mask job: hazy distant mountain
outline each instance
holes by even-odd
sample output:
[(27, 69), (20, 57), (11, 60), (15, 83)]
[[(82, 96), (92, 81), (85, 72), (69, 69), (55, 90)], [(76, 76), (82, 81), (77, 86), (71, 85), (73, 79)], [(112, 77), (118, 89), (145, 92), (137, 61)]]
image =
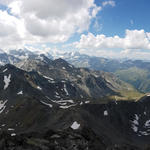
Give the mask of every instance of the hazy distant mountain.
[[(14, 64), (19, 62), (23, 60), (30, 59), (35, 59), (39, 60), (43, 59), (46, 55), (42, 54), (38, 52), (31, 52), (30, 50), (26, 49), (19, 49), (17, 50), (10, 50), (6, 52), (5, 52), (1, 50), (0, 51), (0, 65), (10, 64)], [(51, 54), (47, 54), (49, 58), (51, 58), (53, 57), (49, 55)]]
[(55, 58), (59, 58), (61, 58), (67, 61), (71, 64), (72, 64), (77, 67), (85, 67), (89, 68), (93, 70), (100, 70), (108, 72), (114, 72), (121, 69), (127, 69), (131, 67), (138, 67), (138, 68), (150, 70), (150, 62), (141, 60), (136, 60), (120, 59), (111, 59), (100, 57), (90, 56), (85, 54), (81, 54), (78, 52), (67, 52), (63, 54), (62, 53), (60, 54), (58, 53), (57, 57), (55, 54)]
[(5, 52), (1, 50), (0, 51), (0, 65), (11, 64), (12, 64), (16, 63), (20, 61), (20, 59), (12, 55), (8, 54)]
[[(149, 83), (150, 77), (150, 62), (145, 62), (141, 60), (128, 60), (126, 59), (124, 60), (108, 59), (100, 57), (94, 57), (78, 53), (79, 52), (71, 52), (61, 53), (55, 52), (57, 53), (43, 52), (32, 52), (29, 50), (25, 49), (21, 49), (19, 50), (11, 50), (7, 52), (7, 53), (1, 50), (0, 53), (0, 65), (11, 64), (16, 64), (20, 63), (20, 65), (28, 59), (28, 62), (30, 59), (32, 67), (29, 62), (27, 65), (29, 67), (25, 70), (32, 70), (29, 68), (35, 69), (37, 68), (33, 68), (33, 66), (37, 67), (36, 66), (35, 62), (31, 60), (41, 61), (45, 59), (47, 59), (44, 61), (51, 61), (58, 58), (61, 58), (65, 60), (76, 67), (88, 68), (94, 70), (100, 71), (111, 72), (113, 73), (122, 80), (131, 84), (136, 88), (141, 91), (144, 92), (149, 92), (150, 90), (150, 81)], [(143, 74), (144, 72), (144, 76), (142, 76)], [(135, 73), (134, 74), (134, 75), (131, 74)], [(25, 63), (24, 66), (25, 68)], [(133, 69), (136, 68), (138, 69)]]
[(21, 59), (25, 59), (35, 57), (36, 54), (26, 49), (20, 49), (16, 50), (10, 50), (9, 49), (8, 54), (10, 54)]
[(147, 61), (147, 62), (140, 60), (125, 60), (109, 59), (98, 57), (91, 57), (87, 55), (83, 55), (79, 53), (65, 53), (64, 55), (58, 56), (66, 60), (77, 67), (85, 67), (94, 70), (99, 70), (107, 72), (111, 72), (113, 73), (122, 80), (129, 83), (139, 90), (143, 92), (150, 92), (150, 62)]

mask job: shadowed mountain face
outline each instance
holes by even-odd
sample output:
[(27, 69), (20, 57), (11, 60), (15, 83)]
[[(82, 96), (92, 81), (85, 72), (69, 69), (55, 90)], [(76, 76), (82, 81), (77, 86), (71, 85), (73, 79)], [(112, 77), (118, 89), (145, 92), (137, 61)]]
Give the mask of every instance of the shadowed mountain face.
[(2, 148), (12, 148), (19, 149), (20, 147), (24, 150), (25, 149), (35, 149), (46, 150), (50, 148), (57, 149), (59, 146), (59, 149), (75, 149), (79, 150), (81, 149), (86, 150), (87, 148), (91, 150), (106, 149), (131, 149), (135, 150), (140, 149), (146, 149), (149, 147), (150, 131), (149, 132), (150, 124), (150, 113), (149, 109), (150, 105), (150, 97), (146, 96), (137, 102), (129, 101), (131, 102), (122, 102), (124, 101), (116, 102), (110, 102), (106, 104), (97, 104), (87, 103), (83, 101), (78, 102), (74, 100), (59, 102), (61, 101), (46, 101), (42, 100), (42, 97), (27, 97), (23, 96), (13, 99), (9, 99), (6, 101), (1, 101), (1, 105), (0, 124), (2, 132), (0, 138), (1, 141), (0, 146)]

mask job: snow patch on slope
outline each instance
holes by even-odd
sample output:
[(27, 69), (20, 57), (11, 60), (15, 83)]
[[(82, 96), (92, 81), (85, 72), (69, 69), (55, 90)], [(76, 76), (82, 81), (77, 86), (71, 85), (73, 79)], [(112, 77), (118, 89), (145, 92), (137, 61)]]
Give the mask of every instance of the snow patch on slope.
[(12, 133), (11, 136), (16, 136), (16, 133)]
[(11, 83), (10, 77), (11, 79), (11, 74), (9, 74), (7, 78), (7, 76), (4, 76), (4, 81), (5, 85), (4, 86), (4, 90), (8, 88), (10, 81)]
[(40, 101), (41, 103), (45, 105), (50, 107), (50, 108), (54, 107), (52, 105), (42, 101)]
[(104, 116), (108, 116), (108, 111), (106, 109), (104, 112)]
[(66, 84), (64, 84), (64, 90), (66, 93), (66, 95), (69, 95), (68, 90), (67, 92)]
[(72, 103), (73, 105), (74, 101), (72, 100), (61, 100), (56, 102), (61, 103), (67, 102), (65, 103)]
[(14, 129), (12, 128), (8, 128), (8, 131), (14, 131)]
[(22, 95), (23, 93), (23, 91), (21, 91), (16, 94), (18, 95)]
[(37, 86), (37, 89), (41, 90), (43, 89), (39, 86)]
[(144, 129), (145, 128), (143, 131), (139, 131), (138, 137), (139, 136), (146, 136), (150, 135), (150, 120), (147, 120), (144, 125)]
[(8, 69), (7, 68), (3, 70), (3, 73), (7, 71)]
[(7, 99), (6, 101), (0, 101), (0, 114), (3, 112), (6, 107), (5, 103), (6, 105), (7, 101)]
[(45, 78), (53, 81), (54, 79), (46, 76), (42, 76)]
[(145, 123), (145, 127), (148, 128), (150, 128), (150, 120), (147, 120)]
[(80, 125), (76, 120), (74, 123), (73, 121), (73, 125), (72, 123), (71, 128), (75, 130), (79, 129)]
[(139, 118), (137, 114), (135, 114), (134, 119), (135, 120), (131, 121), (132, 123), (131, 127), (133, 130), (133, 131), (137, 133), (138, 132)]
[(62, 109), (67, 109), (71, 107), (78, 105), (76, 104), (72, 104), (72, 105), (60, 106), (58, 107)]

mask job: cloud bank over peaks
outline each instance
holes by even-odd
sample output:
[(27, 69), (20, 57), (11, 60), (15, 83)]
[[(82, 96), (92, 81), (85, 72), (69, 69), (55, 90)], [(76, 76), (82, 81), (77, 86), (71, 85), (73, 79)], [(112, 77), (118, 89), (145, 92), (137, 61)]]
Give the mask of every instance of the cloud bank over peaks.
[(113, 37), (107, 37), (103, 34), (94, 35), (91, 33), (86, 34), (88, 35), (82, 34), (79, 42), (74, 43), (76, 47), (76, 48), (83, 49), (90, 49), (92, 48), (96, 50), (99, 49), (112, 49), (116, 48), (123, 49), (143, 49), (150, 50), (150, 33), (148, 33), (143, 30), (126, 30), (125, 35), (123, 38), (116, 35)]
[(141, 55), (143, 59), (144, 57), (146, 58), (150, 56), (150, 33), (143, 30), (128, 30), (128, 28), (125, 32), (125, 36), (124, 37), (120, 37), (117, 35), (116, 35), (112, 37), (108, 37), (103, 34), (93, 35), (95, 34), (90, 33), (86, 34), (88, 35), (82, 34), (80, 39), (79, 42), (75, 42), (73, 45), (83, 53), (86, 53), (90, 55), (100, 56), (113, 57), (136, 57)]

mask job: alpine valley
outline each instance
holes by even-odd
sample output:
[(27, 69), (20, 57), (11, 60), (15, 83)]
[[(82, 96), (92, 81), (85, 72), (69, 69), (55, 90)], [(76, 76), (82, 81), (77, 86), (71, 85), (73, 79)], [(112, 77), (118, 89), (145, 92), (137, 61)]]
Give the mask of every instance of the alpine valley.
[(11, 50), (8, 52), (0, 51), (0, 150), (150, 150), (150, 94), (148, 93), (150, 90), (150, 62), (145, 62), (141, 60), (116, 60), (90, 56), (77, 53), (67, 53), (54, 55), (51, 53), (44, 53), (32, 52), (26, 49), (22, 50)]

